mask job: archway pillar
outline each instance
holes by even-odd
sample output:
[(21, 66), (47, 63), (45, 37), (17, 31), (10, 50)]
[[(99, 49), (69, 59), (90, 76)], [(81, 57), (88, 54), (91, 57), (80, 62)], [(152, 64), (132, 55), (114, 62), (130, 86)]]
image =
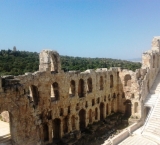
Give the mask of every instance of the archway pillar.
[[(83, 89), (84, 97), (88, 96), (87, 95), (88, 85), (86, 78), (84, 81), (84, 91)], [(86, 112), (86, 114), (87, 114), (87, 113)]]
[(87, 120), (87, 111), (85, 109), (85, 129), (87, 127), (89, 122), (89, 117)]
[(49, 120), (48, 125), (49, 137), (49, 143), (52, 143), (53, 137), (53, 133), (52, 120)]
[(111, 113), (111, 102), (108, 102), (108, 115), (112, 114)]
[(60, 135), (61, 139), (64, 134), (63, 129), (63, 121), (64, 120), (60, 119)]
[(72, 130), (71, 117), (73, 116), (69, 115), (68, 118), (68, 132), (71, 132)]
[(80, 125), (79, 127), (80, 121), (80, 119), (78, 115), (75, 117), (75, 122), (76, 130), (80, 130)]
[(117, 96), (114, 100), (114, 112), (117, 112), (118, 108), (117, 103)]
[(97, 107), (97, 113), (98, 111), (97, 117), (98, 122), (100, 119), (100, 109), (101, 108)]
[(87, 127), (89, 123), (89, 119), (90, 115), (89, 117), (90, 111), (89, 109), (87, 112), (86, 110), (86, 118), (85, 122), (86, 126)]

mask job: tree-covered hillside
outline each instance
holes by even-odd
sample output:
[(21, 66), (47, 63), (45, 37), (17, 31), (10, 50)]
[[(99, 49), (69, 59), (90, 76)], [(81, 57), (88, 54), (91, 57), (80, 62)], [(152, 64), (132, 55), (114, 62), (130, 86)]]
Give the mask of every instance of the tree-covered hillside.
[[(7, 50), (1, 50), (0, 53), (0, 75), (18, 75), (23, 74), (26, 72), (33, 72), (38, 70), (39, 64), (39, 56), (37, 52), (17, 51), (13, 51), (9, 49)], [(89, 58), (75, 57), (65, 56), (61, 56), (61, 61), (62, 69), (65, 71), (74, 70), (78, 70), (83, 71), (87, 69), (106, 68), (115, 67), (119, 67), (129, 69), (134, 71), (134, 70), (139, 68), (141, 67), (141, 63), (136, 63), (128, 61), (114, 59), (108, 58)]]

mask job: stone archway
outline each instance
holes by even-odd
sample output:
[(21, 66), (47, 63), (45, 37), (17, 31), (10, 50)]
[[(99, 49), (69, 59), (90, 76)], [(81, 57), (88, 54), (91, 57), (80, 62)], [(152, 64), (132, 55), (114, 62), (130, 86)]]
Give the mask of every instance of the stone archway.
[(104, 103), (101, 102), (100, 105), (100, 120), (103, 120), (104, 118)]
[(63, 120), (63, 130), (64, 134), (68, 132), (68, 118), (66, 116)]
[(75, 117), (76, 116), (72, 115), (71, 120), (72, 127), (72, 131), (76, 129), (76, 126)]
[(127, 99), (129, 100), (127, 100), (124, 102), (125, 108), (125, 116), (129, 118), (130, 117), (132, 113), (132, 108), (131, 110), (132, 105), (131, 100)]
[(125, 74), (124, 81), (124, 85), (130, 87), (131, 87), (131, 75), (127, 74), (126, 76)]
[(83, 130), (86, 126), (86, 111), (83, 109), (82, 108), (79, 112), (79, 126), (80, 130)]
[(49, 141), (49, 131), (47, 123), (46, 122), (43, 126), (43, 133), (45, 143), (47, 141)]
[(53, 120), (53, 139), (60, 139), (61, 137), (61, 120), (57, 118)]
[(75, 81), (73, 79), (70, 83), (69, 93), (70, 97), (76, 96), (75, 95), (76, 91), (75, 86)]
[(11, 114), (7, 111), (2, 111), (4, 112), (0, 112), (1, 113), (0, 116), (0, 144), (5, 144), (7, 142), (11, 142), (12, 137), (11, 126), (12, 128), (11, 123)]
[(98, 118), (98, 110), (99, 109), (95, 108), (95, 120), (99, 119)]
[(89, 123), (92, 123), (92, 110), (90, 109), (88, 113), (89, 121)]

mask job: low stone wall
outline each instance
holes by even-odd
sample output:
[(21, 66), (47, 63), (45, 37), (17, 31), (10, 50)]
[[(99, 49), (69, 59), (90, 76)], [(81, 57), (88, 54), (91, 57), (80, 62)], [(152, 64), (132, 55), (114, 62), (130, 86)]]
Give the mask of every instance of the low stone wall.
[(137, 129), (143, 125), (145, 123), (142, 121), (138, 121), (140, 122), (135, 123), (128, 127), (123, 131), (111, 139), (106, 140), (103, 145), (112, 145), (110, 144), (115, 145), (116, 145), (131, 135), (131, 133), (132, 133)]

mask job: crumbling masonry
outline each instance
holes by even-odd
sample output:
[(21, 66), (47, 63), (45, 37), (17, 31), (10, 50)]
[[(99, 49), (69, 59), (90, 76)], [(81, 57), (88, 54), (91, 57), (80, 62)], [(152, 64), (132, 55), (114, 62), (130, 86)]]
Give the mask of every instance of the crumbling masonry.
[(55, 51), (47, 50), (43, 50), (40, 54), (40, 60), (39, 71), (32, 73), (26, 73), (25, 75), (15, 76), (2, 76), (0, 79), (0, 113), (7, 110), (9, 113), (11, 137), (13, 145), (44, 145), (52, 142), (52, 139), (61, 138), (65, 135), (71, 132), (75, 132), (77, 139), (80, 135), (80, 130), (82, 130), (90, 124), (102, 120), (114, 112), (123, 112), (126, 116), (134, 118), (144, 119), (146, 110), (143, 103), (152, 85), (159, 70), (160, 64), (160, 37), (154, 37), (152, 44), (152, 49), (144, 53), (142, 57), (142, 67), (134, 72), (130, 70), (123, 70), (120, 68), (110, 68), (108, 71), (106, 68), (102, 68), (95, 70), (87, 70), (83, 72), (73, 71), (65, 72), (61, 70), (61, 66), (59, 54)]

